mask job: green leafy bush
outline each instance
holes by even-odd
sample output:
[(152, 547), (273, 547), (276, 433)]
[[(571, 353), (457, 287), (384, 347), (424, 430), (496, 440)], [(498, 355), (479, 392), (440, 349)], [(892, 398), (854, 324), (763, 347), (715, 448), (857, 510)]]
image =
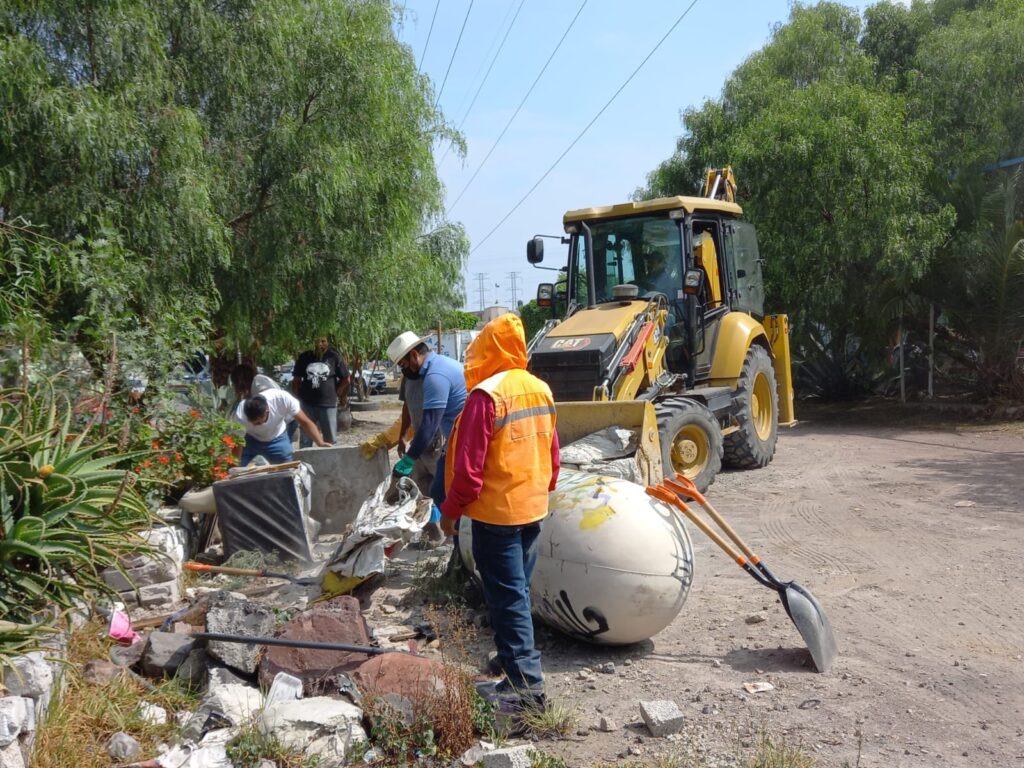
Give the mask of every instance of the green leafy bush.
[[(114, 443), (94, 429), (73, 432), (72, 410), (66, 397), (56, 395), (50, 382), (28, 391), (0, 390), (0, 617), (24, 625), (38, 624), (40, 611), (51, 606), (63, 612), (109, 590), (100, 574), (106, 567), (116, 566), (123, 555), (149, 551), (148, 545), (133, 533), (150, 525), (150, 515), (143, 499), (134, 487), (132, 474), (116, 467), (131, 458), (117, 451)], [(0, 633), (0, 653), (24, 649), (24, 633)]]
[(143, 423), (135, 433), (133, 446), (141, 456), (133, 468), (139, 474), (145, 493), (159, 488), (161, 497), (170, 489), (184, 490), (190, 487), (202, 487), (227, 477), (229, 468), (238, 464), (232, 450), (243, 443), (241, 426), (216, 411), (198, 406), (187, 406), (179, 400), (164, 405), (151, 422)]

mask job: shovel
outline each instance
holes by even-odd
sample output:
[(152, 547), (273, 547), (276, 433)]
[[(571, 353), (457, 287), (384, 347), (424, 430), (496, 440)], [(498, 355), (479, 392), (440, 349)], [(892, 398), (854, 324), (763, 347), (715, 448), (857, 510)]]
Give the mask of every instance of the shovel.
[[(837, 645), (829, 620), (817, 599), (804, 587), (793, 581), (784, 582), (777, 578), (688, 479), (679, 474), (648, 490), (649, 494), (675, 506), (760, 584), (777, 592), (785, 609), (804, 641), (819, 672), (826, 673), (837, 655)], [(677, 494), (696, 500), (719, 527), (742, 550), (742, 556), (702, 519), (687, 506)]]
[(247, 569), (225, 566), (216, 566), (190, 561), (185, 563), (183, 567), (188, 571), (218, 573), (232, 575), (283, 579), (298, 585), (310, 585), (320, 583), (321, 576), (295, 577), (288, 574), (268, 571), (264, 569)]

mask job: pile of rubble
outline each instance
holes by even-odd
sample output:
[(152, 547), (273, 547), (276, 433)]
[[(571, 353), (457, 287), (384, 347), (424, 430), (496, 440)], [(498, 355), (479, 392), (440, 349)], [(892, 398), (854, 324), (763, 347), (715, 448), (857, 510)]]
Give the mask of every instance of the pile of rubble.
[[(83, 679), (100, 686), (127, 674), (143, 683), (177, 678), (202, 697), (191, 711), (171, 711), (140, 701), (140, 719), (157, 724), (177, 722), (180, 737), (149, 755), (130, 733), (114, 733), (106, 747), (113, 764), (155, 768), (230, 768), (229, 743), (249, 730), (318, 762), (322, 768), (344, 765), (368, 751), (369, 703), (383, 701), (409, 724), (429, 700), (443, 694), (446, 676), (432, 627), (399, 612), (393, 600), (379, 606), (386, 625), (371, 632), (357, 597), (321, 595), (320, 577), (297, 583), (255, 578), (238, 587), (221, 577), (187, 589), (182, 577), (189, 557), (202, 548), (204, 522), (175, 506), (158, 511), (162, 523), (143, 535), (153, 552), (123, 559), (120, 569), (109, 569), (102, 575), (121, 600), (110, 611), (121, 620), (111, 620), (110, 635), (123, 643), (112, 647), (109, 658), (89, 660), (82, 669)], [(61, 648), (49, 654), (36, 653), (15, 659), (4, 673), (0, 694), (0, 768), (25, 768), (36, 729), (59, 685)], [(316, 542), (317, 525), (306, 524), (320, 515), (325, 529), (338, 522), (320, 514), (331, 494), (309, 494), (296, 483), (297, 492), (286, 487), (289, 506), (294, 494), (298, 536), (321, 559), (332, 551), (349, 554), (362, 565), (383, 557), (389, 541), (409, 542), (410, 518), (395, 513), (357, 518), (346, 536), (329, 535)], [(463, 759), (464, 764), (529, 765), (523, 749), (499, 750), (480, 742)], [(320, 461), (337, 460), (336, 451), (324, 451)], [(377, 487), (363, 505), (373, 504), (381, 489)], [(405, 508), (416, 502), (403, 496)]]
[[(422, 698), (421, 691), (443, 685), (440, 662), (403, 652), (366, 653), (273, 646), (265, 649), (260, 644), (214, 641), (193, 637), (203, 631), (225, 635), (300, 641), (326, 641), (372, 647), (370, 634), (355, 597), (344, 596), (320, 603), (278, 626), (273, 609), (234, 592), (218, 591), (206, 595), (205, 617), (200, 627), (179, 621), (168, 631), (155, 630), (131, 646), (114, 648), (111, 663), (155, 679), (177, 677), (206, 693), (194, 712), (156, 713), (156, 717), (175, 718), (181, 723), (181, 741), (169, 747), (148, 764), (165, 768), (229, 768), (226, 746), (244, 727), (253, 727), (288, 749), (320, 758), (320, 766), (342, 766), (368, 740), (361, 705), (365, 695), (388, 697), (409, 710)], [(125, 748), (128, 738), (125, 733), (109, 745), (113, 758), (136, 759), (141, 756)]]

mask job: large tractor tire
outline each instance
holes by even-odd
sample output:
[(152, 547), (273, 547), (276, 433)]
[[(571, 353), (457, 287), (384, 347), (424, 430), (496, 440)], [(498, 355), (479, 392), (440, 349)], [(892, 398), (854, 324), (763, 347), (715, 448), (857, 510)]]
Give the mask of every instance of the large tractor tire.
[(768, 352), (760, 345), (753, 345), (747, 352), (738, 382), (737, 394), (741, 406), (736, 414), (739, 429), (725, 437), (725, 462), (728, 467), (746, 469), (763, 468), (770, 463), (775, 453), (778, 434), (778, 396), (776, 376)]
[(702, 493), (708, 488), (721, 468), (723, 452), (723, 442), (719, 425), (710, 410), (701, 403), (686, 397), (670, 397), (656, 402), (657, 423), (662, 452), (663, 473), (668, 477), (675, 473), (682, 474), (693, 482)]

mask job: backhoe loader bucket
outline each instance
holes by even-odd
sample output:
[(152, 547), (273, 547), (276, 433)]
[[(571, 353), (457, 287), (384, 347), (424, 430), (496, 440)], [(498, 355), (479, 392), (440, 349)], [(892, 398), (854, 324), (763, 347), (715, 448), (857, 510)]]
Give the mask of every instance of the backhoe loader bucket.
[(617, 427), (634, 431), (638, 436), (636, 459), (645, 484), (659, 483), (663, 476), (660, 443), (655, 410), (651, 401), (639, 400), (625, 401), (577, 401), (556, 403), (557, 419), (556, 425), (560, 446), (565, 446), (592, 433), (611, 427)]

